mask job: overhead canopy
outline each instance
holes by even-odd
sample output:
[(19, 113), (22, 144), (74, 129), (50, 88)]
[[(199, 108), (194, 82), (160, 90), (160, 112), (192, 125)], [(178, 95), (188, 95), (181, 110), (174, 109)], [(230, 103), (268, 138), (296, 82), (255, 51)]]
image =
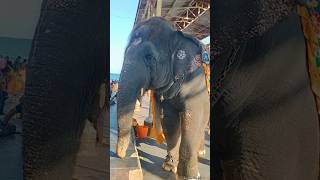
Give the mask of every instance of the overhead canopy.
[[(160, 16), (172, 22), (178, 30), (191, 34), (200, 40), (204, 39), (210, 35), (210, 0), (139, 0), (139, 3), (137, 11), (135, 20), (135, 24), (136, 24), (150, 17), (155, 16)], [(156, 9), (158, 5), (158, 10)]]

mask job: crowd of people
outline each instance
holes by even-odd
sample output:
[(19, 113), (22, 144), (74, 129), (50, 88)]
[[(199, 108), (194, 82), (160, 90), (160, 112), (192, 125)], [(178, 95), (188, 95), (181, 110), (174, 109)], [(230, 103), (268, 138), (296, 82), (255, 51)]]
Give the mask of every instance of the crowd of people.
[(112, 93), (116, 93), (118, 89), (118, 82), (120, 81), (116, 80), (110, 80), (110, 91), (111, 89), (110, 93), (110, 97)]
[[(9, 56), (4, 56), (0, 55), (0, 115), (4, 115), (4, 110), (6, 101), (10, 95), (15, 95), (24, 91), (25, 79), (26, 74), (25, 74), (27, 63), (27, 59), (19, 56), (15, 58), (9, 58)], [(23, 94), (19, 99), (18, 105), (17, 105), (6, 113), (4, 117), (0, 121), (0, 136), (9, 134), (15, 131), (15, 125), (7, 123), (13, 116), (18, 113), (22, 114), (22, 106)]]
[(118, 85), (119, 81), (117, 80), (110, 80), (110, 91), (109, 95), (110, 103), (111, 105), (116, 103), (117, 92), (118, 90)]

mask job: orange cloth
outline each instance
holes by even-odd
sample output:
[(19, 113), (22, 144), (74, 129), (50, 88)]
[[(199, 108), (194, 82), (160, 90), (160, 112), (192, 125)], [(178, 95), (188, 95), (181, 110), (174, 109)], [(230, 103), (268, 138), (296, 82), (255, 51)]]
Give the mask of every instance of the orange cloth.
[(8, 79), (7, 90), (8, 94), (16, 94), (24, 91), (25, 83), (24, 81), (25, 77), (25, 73), (21, 72), (17, 72), (11, 71), (8, 75)]
[(150, 135), (151, 138), (155, 139), (158, 144), (162, 144), (164, 142), (165, 138), (165, 137), (162, 130), (160, 122), (160, 117), (157, 117), (155, 100), (154, 96), (154, 92), (152, 91), (151, 90), (150, 99), (150, 103), (152, 115), (152, 126), (151, 130)]
[(206, 80), (206, 84), (209, 95), (210, 95), (210, 65), (208, 65), (204, 63), (202, 64), (205, 74)]

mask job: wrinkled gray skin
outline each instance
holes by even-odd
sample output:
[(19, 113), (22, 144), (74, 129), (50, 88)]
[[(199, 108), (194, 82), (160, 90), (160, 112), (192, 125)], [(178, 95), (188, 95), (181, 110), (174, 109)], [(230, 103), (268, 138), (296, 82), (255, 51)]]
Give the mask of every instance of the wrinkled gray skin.
[(97, 94), (100, 86), (106, 76), (106, 58), (107, 40), (106, 17), (107, 13), (106, 8), (106, 2), (98, 0), (80, 0), (76, 1), (62, 0), (43, 0), (40, 18), (35, 33), (29, 60), (27, 75), (25, 94), (23, 128), (23, 167), (24, 179), (29, 180), (49, 180), (64, 179), (68, 180), (72, 179), (72, 175), (75, 157), (79, 144), (80, 137), (86, 118), (90, 117), (89, 112), (93, 111)]
[[(234, 47), (241, 47), (236, 57), (236, 63), (226, 77), (221, 90), (225, 92), (213, 107), (213, 135), (215, 144), (213, 149), (214, 164), (213, 171), (214, 178), (230, 180), (241, 179), (267, 180), (271, 179), (280, 180), (284, 179), (297, 180), (303, 179), (314, 180), (318, 179), (319, 173), (319, 120), (317, 116), (315, 101), (310, 85), (307, 66), (305, 41), (299, 18), (294, 8), (288, 6), (280, 16), (269, 16), (265, 18), (274, 18), (280, 21), (265, 20), (256, 28), (254, 18), (246, 22), (246, 18), (242, 17), (243, 22), (241, 26), (234, 24), (223, 24), (223, 20), (215, 27), (230, 26), (235, 25), (234, 29), (241, 28), (245, 29), (251, 23), (252, 27), (264, 31), (253, 31), (249, 33), (233, 32), (231, 28), (223, 34), (231, 35), (241, 33), (234, 37), (238, 42), (224, 48), (215, 59), (215, 67), (213, 71), (219, 72), (224, 67), (224, 63), (228, 61), (234, 51)], [(219, 8), (216, 19), (223, 18), (234, 12), (226, 12)], [(227, 1), (218, 1), (215, 8), (221, 7)], [(225, 37), (221, 34), (216, 38), (221, 42), (225, 42)], [(217, 74), (213, 79), (213, 86), (217, 85)], [(278, 6), (258, 6), (266, 9)], [(261, 2), (272, 4), (270, 0)], [(263, 22), (273, 22), (273, 24), (263, 24)], [(225, 18), (225, 22), (231, 22)], [(252, 7), (257, 4), (251, 3)], [(261, 17), (256, 14), (257, 19)]]
[[(134, 28), (129, 43), (125, 52), (125, 56), (120, 78), (117, 104), (118, 112), (119, 137), (117, 147), (117, 155), (124, 159), (130, 138), (131, 122), (135, 103), (141, 88), (154, 90), (156, 94), (156, 99), (158, 106), (163, 109), (164, 117), (162, 124), (163, 129), (168, 146), (168, 154), (172, 155), (175, 160), (179, 160), (178, 168), (177, 172), (179, 176), (190, 177), (196, 177), (198, 173), (198, 151), (203, 140), (205, 128), (209, 119), (209, 96), (206, 88), (205, 79), (205, 75), (201, 66), (195, 71), (186, 73), (185, 78), (180, 88), (174, 85), (166, 91), (166, 89), (177, 74), (188, 70), (192, 65), (192, 61), (196, 54), (201, 54), (201, 47), (198, 41), (190, 36), (174, 30), (167, 22), (160, 18), (156, 17), (143, 22)], [(177, 59), (178, 50), (185, 50), (187, 56), (183, 59)], [(160, 103), (160, 93), (161, 89), (166, 92), (164, 100)]]

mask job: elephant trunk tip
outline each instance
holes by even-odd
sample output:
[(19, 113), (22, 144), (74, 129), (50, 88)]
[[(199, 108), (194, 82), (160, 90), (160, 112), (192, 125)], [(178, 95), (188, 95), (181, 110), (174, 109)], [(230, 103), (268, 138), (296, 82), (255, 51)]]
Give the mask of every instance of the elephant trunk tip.
[(126, 150), (120, 147), (121, 148), (117, 147), (117, 154), (119, 158), (124, 159), (126, 155)]
[(117, 144), (117, 148), (116, 151), (119, 158), (124, 159), (126, 155), (126, 150), (128, 149), (130, 137), (119, 137), (118, 140)]

